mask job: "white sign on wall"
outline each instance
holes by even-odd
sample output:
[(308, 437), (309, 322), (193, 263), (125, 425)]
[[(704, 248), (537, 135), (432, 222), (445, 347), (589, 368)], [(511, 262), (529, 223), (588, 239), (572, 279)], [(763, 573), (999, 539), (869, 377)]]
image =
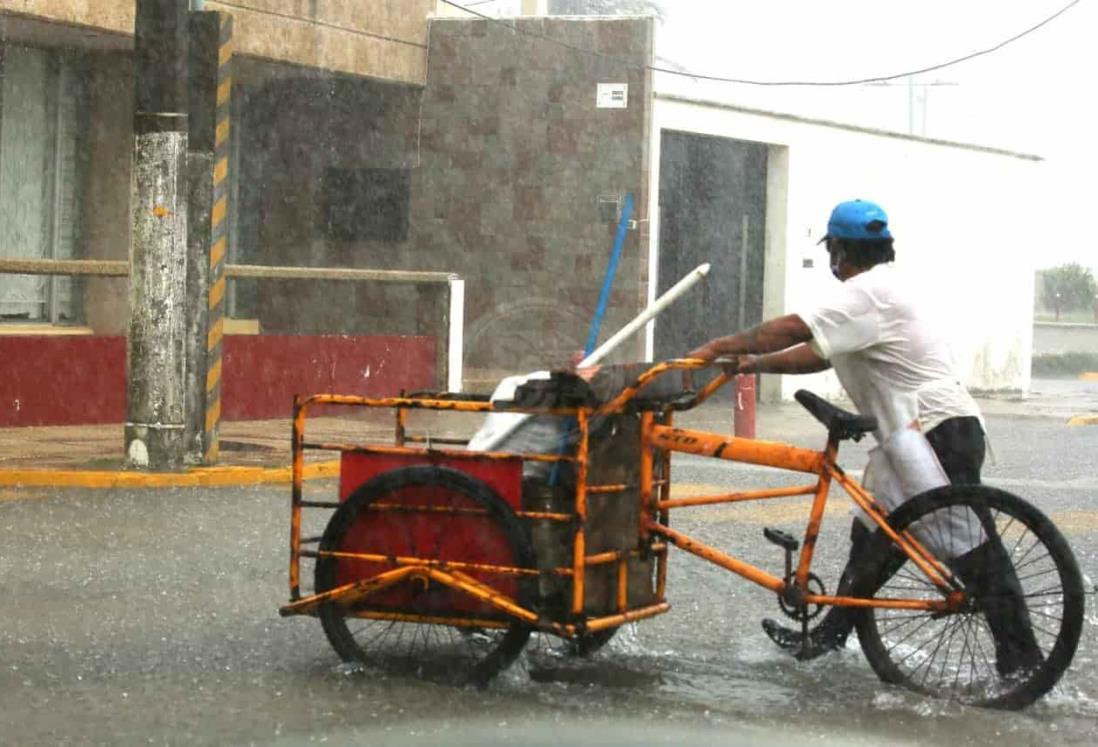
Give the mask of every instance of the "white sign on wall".
[(597, 83), (596, 104), (597, 108), (627, 108), (628, 90), (628, 84), (624, 83)]

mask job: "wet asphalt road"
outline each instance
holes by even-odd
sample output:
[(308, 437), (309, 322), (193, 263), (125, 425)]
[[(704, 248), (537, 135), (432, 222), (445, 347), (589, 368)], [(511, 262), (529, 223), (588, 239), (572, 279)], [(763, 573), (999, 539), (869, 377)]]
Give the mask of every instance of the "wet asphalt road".
[[(0, 744), (450, 744), (454, 745), (837, 744), (1093, 744), (1098, 730), (1098, 613), (1090, 596), (1082, 641), (1072, 669), (1051, 696), (1021, 714), (980, 711), (887, 688), (876, 679), (853, 640), (843, 652), (803, 665), (778, 653), (760, 631), (757, 620), (777, 612), (770, 595), (681, 553), (672, 556), (669, 590), (672, 613), (628, 629), (592, 660), (574, 660), (555, 655), (548, 642), (534, 641), (533, 651), (483, 693), (397, 678), (383, 680), (341, 667), (314, 620), (276, 615), (287, 596), (288, 488), (146, 491), (19, 490), (0, 495)], [(990, 425), (999, 463), (985, 469), (986, 480), (1031, 499), (1058, 522), (1091, 579), (1098, 578), (1098, 427), (1069, 428), (1051, 420), (995, 418)], [(760, 540), (763, 525), (797, 530), (804, 504), (794, 500), (762, 506), (713, 507), (677, 514), (676, 526), (773, 570), (780, 566), (779, 550)], [(677, 485), (763, 486), (782, 482), (768, 470), (717, 465), (690, 458), (675, 463)], [(836, 503), (825, 523), (823, 567), (833, 579), (845, 552), (846, 507)], [(317, 498), (333, 496), (333, 481), (308, 487)], [(842, 463), (854, 468), (862, 464), (856, 448)]]

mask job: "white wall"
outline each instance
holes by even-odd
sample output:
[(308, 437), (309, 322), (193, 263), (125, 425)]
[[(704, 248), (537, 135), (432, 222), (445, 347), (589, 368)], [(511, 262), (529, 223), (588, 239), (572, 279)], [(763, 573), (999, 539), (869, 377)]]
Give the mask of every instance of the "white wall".
[[(1032, 339), (1033, 272), (1040, 255), (1041, 222), (1058, 218), (1039, 207), (1044, 198), (1042, 162), (1034, 157), (844, 126), (825, 122), (657, 95), (653, 111), (651, 166), (651, 288), (657, 288), (660, 139), (662, 130), (679, 130), (770, 144), (765, 309), (767, 317), (812, 306), (832, 283), (825, 250), (816, 243), (825, 232), (830, 209), (839, 201), (856, 198), (871, 199), (885, 207), (896, 242), (897, 266), (919, 280), (946, 314), (960, 373), (968, 387), (983, 390), (1028, 390)], [(836, 396), (841, 391), (832, 373), (782, 378), (780, 394), (788, 399), (797, 388), (811, 388), (823, 395)], [(805, 258), (815, 260), (811, 268), (802, 267)], [(771, 383), (769, 394), (777, 396), (779, 389)]]

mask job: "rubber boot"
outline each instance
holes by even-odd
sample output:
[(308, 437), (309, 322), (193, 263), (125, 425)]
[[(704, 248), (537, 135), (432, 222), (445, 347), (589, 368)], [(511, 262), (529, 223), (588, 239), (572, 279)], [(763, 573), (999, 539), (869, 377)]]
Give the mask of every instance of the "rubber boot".
[[(780, 647), (795, 654), (802, 660), (810, 660), (843, 647), (854, 625), (857, 613), (854, 608), (833, 606), (827, 612), (819, 623), (809, 630), (807, 647), (801, 631), (784, 626), (772, 619), (763, 619), (762, 624), (763, 630), (772, 641)], [(862, 576), (875, 571), (869, 564), (868, 551), (871, 534), (859, 521), (854, 521), (851, 531), (851, 548), (848, 562), (841, 575), (836, 592), (836, 596), (849, 596)], [(878, 583), (878, 587), (894, 573), (894, 569)]]
[(775, 620), (767, 618), (762, 620), (763, 630), (774, 643), (793, 654), (800, 660), (810, 660), (843, 647), (853, 626), (853, 617), (849, 608), (832, 607), (821, 622), (809, 630), (807, 647), (804, 643), (804, 637), (801, 632), (781, 625)]
[(967, 591), (984, 614), (994, 639), (996, 655), (996, 670), (1003, 676), (1015, 675), (1040, 666), (1044, 659), (1035, 636), (1023, 590), (1010, 558), (997, 537), (948, 563), (954, 572), (964, 583)]

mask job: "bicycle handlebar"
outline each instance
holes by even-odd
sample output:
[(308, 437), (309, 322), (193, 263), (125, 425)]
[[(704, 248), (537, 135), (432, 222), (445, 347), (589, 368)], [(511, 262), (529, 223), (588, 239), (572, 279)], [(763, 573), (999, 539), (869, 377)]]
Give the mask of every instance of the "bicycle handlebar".
[[(625, 388), (616, 396), (596, 410), (596, 414), (606, 414), (620, 410), (625, 404), (634, 399), (645, 386), (669, 371), (678, 370), (691, 373), (684, 374), (684, 383), (688, 387), (687, 392), (693, 388), (693, 371), (720, 364), (696, 358), (685, 358), (683, 359), (672, 359), (657, 363), (639, 375), (635, 382)], [(690, 398), (670, 404), (670, 408), (677, 411), (688, 410), (704, 402), (732, 378), (723, 371)]]

